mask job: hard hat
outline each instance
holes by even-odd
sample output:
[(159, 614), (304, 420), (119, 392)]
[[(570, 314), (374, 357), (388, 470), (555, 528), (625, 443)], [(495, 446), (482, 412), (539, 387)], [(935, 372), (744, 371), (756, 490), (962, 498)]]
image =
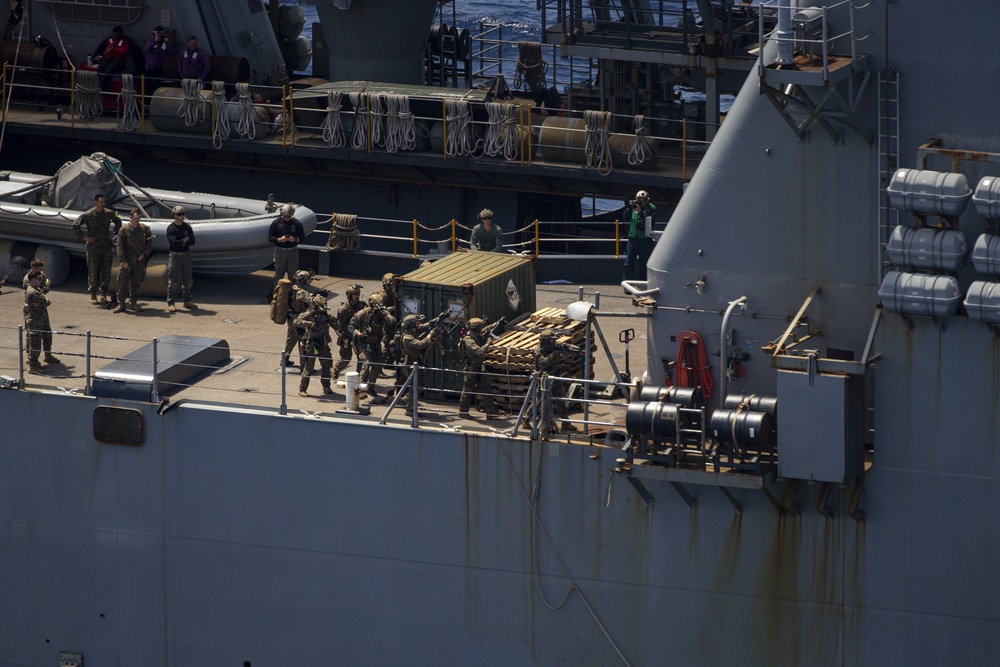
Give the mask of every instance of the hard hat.
[(291, 203), (287, 203), (282, 206), (280, 210), (281, 216), (286, 217), (292, 217), (295, 212), (295, 208)]
[(543, 330), (539, 335), (539, 341), (546, 341), (551, 342), (555, 337), (555, 333), (551, 330)]
[(638, 199), (648, 199), (648, 193), (644, 190), (640, 190), (636, 193), (635, 198)]
[(314, 309), (326, 309), (328, 304), (326, 297), (320, 295), (316, 295), (312, 300), (311, 304)]
[(182, 205), (177, 205), (172, 208), (172, 215), (176, 216), (178, 215), (182, 215), (186, 214), (186, 210)]
[(312, 276), (310, 272), (306, 270), (298, 270), (294, 275), (294, 279), (297, 284), (303, 285), (307, 283), (311, 280)]
[(361, 290), (361, 285), (355, 284), (350, 286), (346, 289), (345, 293), (348, 297), (353, 296), (360, 296)]
[(480, 212), (479, 217), (480, 219), (484, 219), (488, 218), (492, 219), (494, 215), (493, 211), (487, 208), (485, 208)]
[(403, 318), (402, 322), (402, 326), (405, 330), (409, 330), (415, 328), (418, 322), (418, 316), (414, 314), (409, 314)]
[(472, 318), (468, 323), (469, 329), (478, 331), (483, 327), (485, 323), (483, 319), (479, 318)]

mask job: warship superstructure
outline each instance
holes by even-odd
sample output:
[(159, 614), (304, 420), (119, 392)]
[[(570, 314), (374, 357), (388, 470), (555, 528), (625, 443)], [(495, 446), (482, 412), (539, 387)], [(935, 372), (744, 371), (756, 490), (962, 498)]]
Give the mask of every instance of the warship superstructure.
[[(6, 381), (0, 395), (4, 426), (0, 454), (0, 664), (215, 665), (219, 664), (746, 665), (894, 665), (987, 664), (1000, 650), (997, 568), (1000, 522), (990, 511), (1000, 500), (997, 321), (992, 306), (998, 131), (990, 112), (1000, 94), (990, 85), (999, 68), (980, 53), (994, 35), (986, 4), (876, 1), (861, 5), (841, 0), (802, 8), (787, 2), (762, 3), (776, 14), (747, 80), (656, 245), (646, 282), (626, 284), (638, 312), (648, 315), (645, 389), (636, 388), (619, 438), (533, 437), (527, 432), (469, 432), (193, 400), (173, 404), (115, 399)], [(697, 389), (681, 397), (667, 380)], [(120, 444), (139, 427), (139, 445)]]

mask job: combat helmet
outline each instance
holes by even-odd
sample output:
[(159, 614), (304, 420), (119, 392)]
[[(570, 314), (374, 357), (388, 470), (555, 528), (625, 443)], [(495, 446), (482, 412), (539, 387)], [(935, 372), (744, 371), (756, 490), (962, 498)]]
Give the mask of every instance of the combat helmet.
[(386, 273), (382, 276), (381, 281), (383, 286), (388, 290), (390, 286), (394, 284), (395, 274), (391, 273)]
[(471, 318), (468, 323), (468, 328), (472, 331), (481, 331), (481, 330), (485, 324), (484, 320), (480, 318)]
[(349, 297), (353, 296), (360, 297), (362, 286), (358, 284), (354, 284), (345, 289), (345, 296)]
[(369, 307), (379, 308), (383, 307), (383, 301), (382, 297), (380, 293), (377, 292), (370, 295), (367, 302)]
[(328, 304), (326, 297), (319, 295), (312, 298), (311, 307), (317, 310), (326, 309)]
[(554, 345), (555, 337), (555, 333), (551, 330), (543, 330), (539, 335), (539, 341), (541, 345)]
[(295, 273), (293, 277), (296, 284), (301, 286), (305, 286), (312, 278), (312, 276), (310, 272), (306, 270), (300, 270)]
[(409, 314), (404, 317), (401, 324), (402, 328), (406, 331), (410, 331), (415, 330), (418, 324), (419, 320), (418, 315), (414, 314)]

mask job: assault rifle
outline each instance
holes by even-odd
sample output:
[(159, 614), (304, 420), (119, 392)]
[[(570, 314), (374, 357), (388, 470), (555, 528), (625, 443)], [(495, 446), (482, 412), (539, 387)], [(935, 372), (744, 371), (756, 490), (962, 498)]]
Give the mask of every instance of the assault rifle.
[(495, 340), (499, 339), (499, 333), (503, 333), (503, 329), (507, 322), (505, 317), (501, 317), (487, 329), (487, 334), (488, 338)]
[(450, 310), (445, 310), (434, 318), (426, 322), (427, 326), (432, 330), (436, 330), (441, 333), (444, 333), (447, 327), (446, 321), (450, 318)]

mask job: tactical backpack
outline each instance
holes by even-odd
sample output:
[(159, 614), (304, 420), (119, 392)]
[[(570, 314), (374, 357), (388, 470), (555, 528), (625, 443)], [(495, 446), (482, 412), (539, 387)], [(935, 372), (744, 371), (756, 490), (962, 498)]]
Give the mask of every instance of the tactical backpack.
[(289, 296), (292, 290), (292, 282), (286, 278), (282, 278), (278, 282), (272, 294), (272, 299), (270, 305), (270, 319), (278, 325), (287, 323), (289, 308)]

